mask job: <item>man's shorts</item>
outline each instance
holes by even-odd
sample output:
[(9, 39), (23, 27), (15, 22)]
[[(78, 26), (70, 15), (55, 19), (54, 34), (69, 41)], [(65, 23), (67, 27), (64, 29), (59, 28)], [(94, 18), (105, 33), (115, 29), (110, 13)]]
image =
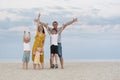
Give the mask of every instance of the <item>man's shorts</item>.
[(51, 45), (50, 50), (51, 50), (51, 54), (58, 54), (58, 46), (56, 45)]
[(22, 60), (24, 62), (29, 62), (30, 60), (30, 53), (26, 53), (24, 52)]
[(62, 44), (60, 43), (58, 43), (58, 55), (60, 59), (62, 56)]

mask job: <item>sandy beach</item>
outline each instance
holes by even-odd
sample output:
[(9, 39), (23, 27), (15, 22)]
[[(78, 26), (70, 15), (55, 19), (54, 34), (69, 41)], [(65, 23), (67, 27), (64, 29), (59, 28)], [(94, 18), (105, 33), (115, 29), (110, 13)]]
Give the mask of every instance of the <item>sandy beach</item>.
[(0, 80), (120, 80), (120, 62), (66, 62), (65, 65), (65, 69), (61, 69), (59, 64), (59, 68), (57, 69), (50, 69), (49, 67), (49, 63), (46, 63), (45, 65), (45, 69), (37, 70), (33, 70), (32, 65), (32, 63), (29, 64), (29, 69), (27, 70), (23, 70), (22, 67), (22, 63), (0, 63)]

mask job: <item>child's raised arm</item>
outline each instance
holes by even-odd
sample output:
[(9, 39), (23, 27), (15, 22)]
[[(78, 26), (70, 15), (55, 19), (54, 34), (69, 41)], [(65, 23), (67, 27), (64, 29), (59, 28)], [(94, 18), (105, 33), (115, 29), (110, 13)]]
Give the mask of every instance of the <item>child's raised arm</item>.
[(64, 23), (62, 27), (59, 31), (58, 34), (61, 34), (64, 29)]
[(23, 38), (23, 42), (24, 42), (26, 34), (26, 31), (24, 31)]
[(46, 29), (50, 36), (51, 33), (49, 27), (46, 28)]
[(31, 38), (30, 32), (28, 32), (29, 36), (29, 40), (30, 42)]

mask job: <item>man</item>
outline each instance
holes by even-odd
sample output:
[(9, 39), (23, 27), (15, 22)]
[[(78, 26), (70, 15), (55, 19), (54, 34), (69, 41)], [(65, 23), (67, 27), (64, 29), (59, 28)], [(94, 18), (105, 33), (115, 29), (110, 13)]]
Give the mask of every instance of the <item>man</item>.
[[(54, 29), (58, 30), (56, 31), (61, 31), (59, 30), (64, 29), (69, 25), (75, 22), (77, 22), (77, 18), (72, 18), (74, 19), (62, 25), (63, 26), (58, 28), (58, 23), (59, 22), (55, 21), (52, 23), (53, 27), (53, 28), (50, 28), (47, 23), (42, 22), (39, 20), (40, 16), (40, 14), (39, 14), (37, 19), (35, 19), (35, 22), (39, 22), (37, 23), (41, 24), (47, 29), (51, 32), (54, 27)], [(63, 62), (62, 49), (61, 38), (61, 34), (59, 34), (58, 41), (58, 55), (60, 60), (61, 68), (64, 69)], [(51, 57), (50, 60), (50, 67), (52, 65), (51, 61)]]

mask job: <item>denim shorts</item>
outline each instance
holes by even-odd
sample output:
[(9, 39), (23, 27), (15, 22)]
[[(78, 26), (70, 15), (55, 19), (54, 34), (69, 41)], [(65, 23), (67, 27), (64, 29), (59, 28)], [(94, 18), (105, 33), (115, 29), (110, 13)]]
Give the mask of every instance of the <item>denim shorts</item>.
[(30, 60), (30, 53), (26, 53), (24, 52), (22, 60), (24, 62), (29, 62)]
[(60, 43), (58, 43), (58, 55), (60, 59), (62, 56), (62, 44)]

